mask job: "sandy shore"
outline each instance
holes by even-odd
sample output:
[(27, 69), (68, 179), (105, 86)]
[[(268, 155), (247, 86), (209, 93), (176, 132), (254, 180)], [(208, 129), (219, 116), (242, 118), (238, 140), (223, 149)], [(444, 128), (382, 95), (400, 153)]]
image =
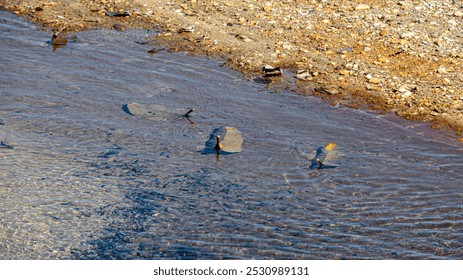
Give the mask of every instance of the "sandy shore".
[(0, 7), (41, 23), (47, 28), (69, 32), (95, 28), (114, 28), (120, 30), (131, 28), (145, 28), (161, 30), (159, 34), (152, 39), (153, 43), (167, 47), (171, 50), (220, 57), (232, 67), (247, 73), (259, 73), (265, 64), (284, 68), (284, 77), (276, 78), (287, 82), (289, 77), (296, 77), (299, 92), (317, 94), (348, 106), (370, 106), (375, 109), (391, 111), (408, 119), (430, 122), (434, 127), (449, 127), (459, 133), (463, 132), (463, 76), (461, 72), (463, 55), (462, 46), (463, 5), (457, 1), (409, 1), (365, 0), (361, 1), (329, 0), (305, 0), (268, 1), (248, 0), (237, 1), (225, 0), (206, 1), (194, 0), (121, 1), (97, 0), (79, 1), (73, 0), (45, 1), (41, 0), (24, 1), (0, 0)]

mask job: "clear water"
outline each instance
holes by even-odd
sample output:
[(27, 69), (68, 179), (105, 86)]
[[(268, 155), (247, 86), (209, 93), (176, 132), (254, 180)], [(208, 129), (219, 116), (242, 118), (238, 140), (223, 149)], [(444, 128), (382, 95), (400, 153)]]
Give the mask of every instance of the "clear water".
[[(15, 149), (0, 149), (0, 259), (373, 259), (454, 259), (463, 257), (463, 169), (461, 144), (441, 131), (431, 130), (424, 124), (403, 121), (392, 116), (330, 106), (317, 98), (283, 91), (275, 92), (226, 68), (218, 66), (221, 62), (162, 51), (153, 55), (146, 52), (153, 46), (137, 44), (150, 31), (90, 31), (77, 34), (78, 41), (53, 51), (47, 43), (51, 35), (22, 19), (0, 11), (0, 121), (0, 140)], [(201, 153), (212, 129), (223, 125), (238, 127), (243, 133), (245, 141), (242, 153), (221, 156), (219, 161), (211, 154)], [(196, 108), (192, 124), (182, 117), (158, 121), (127, 114), (121, 106), (134, 102), (142, 104), (161, 104), (171, 108)], [(333, 140), (338, 146), (326, 163), (333, 167), (319, 170), (309, 170), (310, 161), (302, 155)]]

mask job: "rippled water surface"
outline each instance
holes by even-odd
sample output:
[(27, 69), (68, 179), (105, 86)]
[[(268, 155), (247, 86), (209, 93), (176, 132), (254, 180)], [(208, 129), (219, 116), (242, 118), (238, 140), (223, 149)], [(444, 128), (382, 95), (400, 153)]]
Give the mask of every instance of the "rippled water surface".
[[(0, 12), (0, 121), (0, 140), (14, 149), (0, 148), (0, 258), (5, 259), (333, 259), (341, 258), (370, 259), (451, 259), (463, 257), (463, 169), (461, 144), (441, 131), (433, 131), (425, 125), (403, 121), (391, 116), (333, 107), (314, 97), (285, 92), (275, 92), (219, 65), (218, 61), (190, 57), (161, 51), (155, 54), (146, 53), (153, 46), (138, 44), (149, 31), (91, 31), (78, 34), (78, 41), (53, 51), (47, 42), (51, 36), (20, 18)], [(238, 127), (246, 140), (241, 153), (221, 156), (218, 162), (213, 154), (203, 153), (204, 145), (213, 129), (223, 125)], [(167, 118), (161, 121), (127, 114), (122, 107), (128, 103), (161, 104), (173, 112), (178, 108), (197, 108), (190, 122), (185, 118)], [(338, 145), (326, 160), (326, 168), (310, 170), (310, 161), (304, 154), (334, 140)]]

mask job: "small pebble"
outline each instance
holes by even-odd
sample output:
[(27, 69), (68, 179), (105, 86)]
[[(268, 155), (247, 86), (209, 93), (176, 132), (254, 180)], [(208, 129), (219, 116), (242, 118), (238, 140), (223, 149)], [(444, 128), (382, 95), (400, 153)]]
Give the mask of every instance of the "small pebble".
[(441, 74), (447, 73), (447, 71), (445, 67), (439, 67), (437, 70), (438, 73)]
[(403, 93), (402, 94), (401, 96), (405, 98), (409, 97), (413, 94), (411, 93), (413, 92), (407, 91)]
[(356, 6), (355, 9), (356, 11), (369, 10), (370, 8), (370, 6), (365, 4), (360, 4)]
[(187, 26), (189, 27), (181, 28), (177, 31), (179, 32), (177, 33), (190, 33), (194, 32), (195, 28), (194, 26)]
[(325, 88), (315, 88), (314, 91), (324, 94), (333, 95), (339, 94), (340, 93), (337, 86), (329, 86)]
[(339, 72), (340, 75), (350, 75), (350, 71), (346, 69), (341, 69)]
[(332, 95), (338, 94), (340, 93), (338, 89), (337, 91), (337, 89), (333, 87), (334, 88), (328, 88), (327, 87), (326, 92)]
[(117, 23), (113, 25), (113, 29), (114, 29), (118, 31), (125, 31), (125, 28), (122, 26), (124, 25), (118, 24)]
[(406, 33), (402, 33), (400, 36), (400, 38), (404, 39), (408, 38), (412, 38), (415, 37), (416, 33), (414, 32), (404, 32)]
[(378, 84), (380, 81), (380, 79), (374, 77), (370, 79), (369, 78), (368, 82), (374, 84)]
[(308, 81), (313, 79), (313, 76), (310, 74), (311, 73), (305, 70), (298, 70), (296, 74), (296, 78), (301, 80), (305, 80)]
[(414, 90), (416, 90), (416, 86), (415, 85), (403, 84), (404, 85), (400, 85), (397, 90), (398, 92), (403, 93)]
[(262, 70), (264, 73), (264, 77), (279, 76), (281, 76), (283, 74), (281, 69), (279, 68), (281, 67), (274, 67), (270, 65), (265, 65), (262, 69)]
[(270, 3), (266, 3), (263, 8), (264, 11), (266, 12), (270, 12), (271, 11), (271, 7)]

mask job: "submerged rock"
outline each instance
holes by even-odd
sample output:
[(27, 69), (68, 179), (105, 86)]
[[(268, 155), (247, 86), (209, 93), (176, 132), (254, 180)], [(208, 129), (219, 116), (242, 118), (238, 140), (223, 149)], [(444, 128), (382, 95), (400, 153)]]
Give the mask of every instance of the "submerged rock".
[(13, 146), (7, 144), (2, 141), (0, 141), (0, 149), (13, 149)]
[(188, 109), (168, 109), (165, 105), (157, 104), (146, 104), (130, 103), (122, 106), (122, 109), (127, 113), (134, 116), (138, 116), (146, 118), (155, 121), (160, 121), (173, 120), (181, 118), (189, 118), (194, 111), (194, 108)]
[(155, 54), (161, 51), (165, 50), (165, 48), (162, 48), (156, 47), (148, 51), (148, 53), (153, 54)]

